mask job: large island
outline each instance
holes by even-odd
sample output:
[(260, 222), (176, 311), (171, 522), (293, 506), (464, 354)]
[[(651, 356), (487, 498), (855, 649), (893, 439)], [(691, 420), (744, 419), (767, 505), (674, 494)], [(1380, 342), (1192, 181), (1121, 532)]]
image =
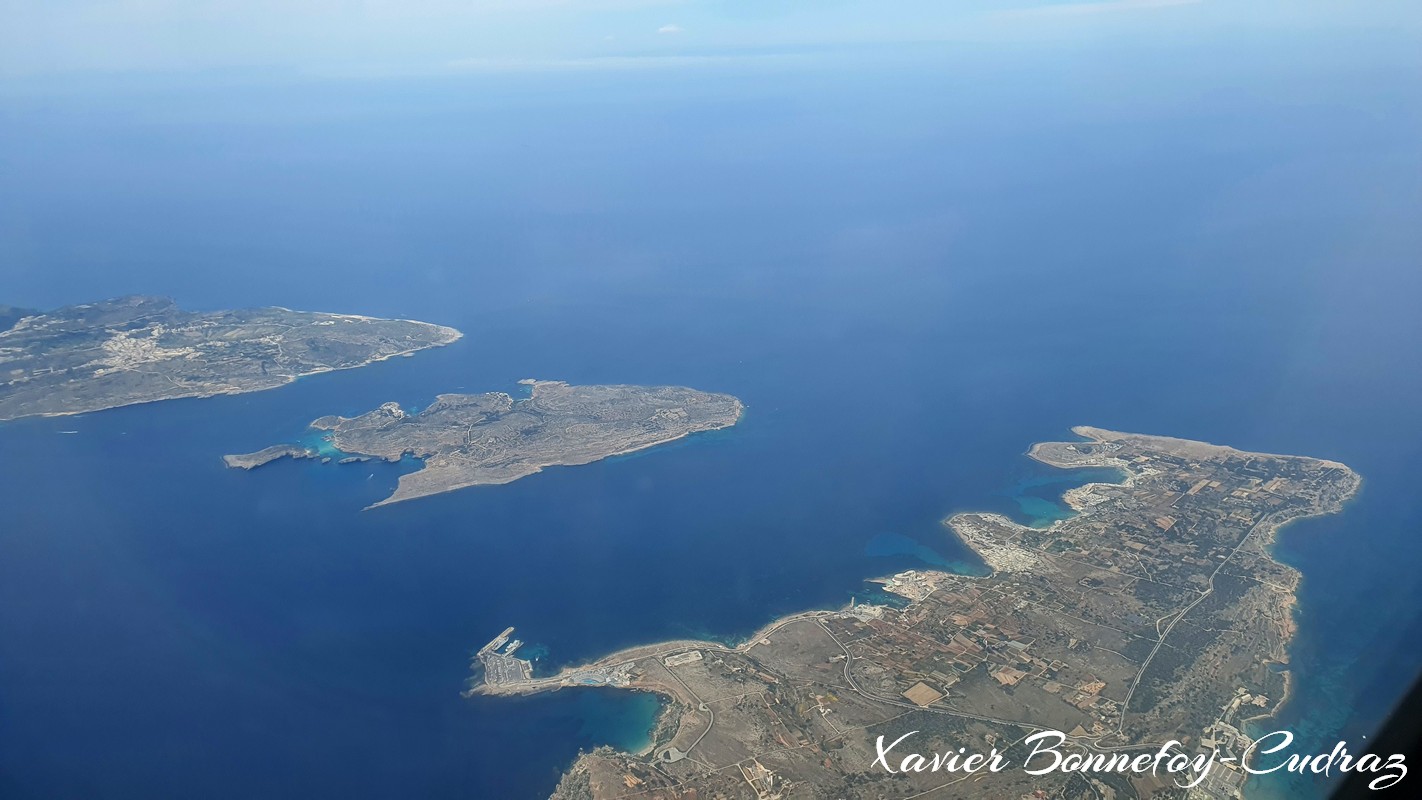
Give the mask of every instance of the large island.
[[(1233, 798), (1242, 783), (1246, 721), (1271, 714), (1289, 694), (1288, 655), (1298, 571), (1271, 558), (1270, 546), (1279, 528), (1291, 521), (1338, 511), (1361, 483), (1357, 473), (1331, 460), (1247, 452), (1207, 443), (1078, 427), (1082, 441), (1037, 444), (1029, 455), (1053, 467), (1111, 467), (1123, 474), (1121, 483), (1093, 483), (1069, 491), (1064, 499), (1078, 513), (1044, 528), (1025, 527), (996, 514), (962, 513), (945, 521), (994, 570), (987, 578), (916, 570), (882, 578), (885, 590), (901, 596), (904, 606), (860, 605), (781, 618), (735, 648), (707, 641), (677, 641), (638, 647), (547, 677), (537, 677), (507, 646), (512, 628), (477, 653), (471, 693), (516, 696), (572, 686), (612, 686), (659, 693), (669, 702), (649, 753), (634, 755), (603, 748), (579, 758), (554, 795), (560, 800), (755, 798), (1055, 797), (1084, 800), (1183, 796), (1172, 775), (1064, 772), (1027, 776), (1025, 737), (1044, 729), (1065, 735), (1061, 751), (1108, 758), (1153, 753), (1172, 739), (1177, 753), (1218, 755), (1191, 798)], [(907, 754), (1002, 753), (1010, 767), (1002, 771), (890, 773), (875, 763), (878, 737), (889, 743), (907, 737), (887, 762), (897, 770)]]
[(294, 311), (278, 307), (189, 313), (167, 298), (131, 296), (42, 312), (0, 306), (0, 421), (30, 416), (69, 415), (167, 399), (243, 393), (274, 388), (313, 373), (352, 368), (456, 341), (462, 335), (452, 328), (417, 321), (382, 319), (355, 315)]
[[(431, 406), (412, 414), (393, 402), (356, 417), (325, 416), (311, 423), (343, 457), (342, 461), (379, 458), (394, 462), (408, 456), (423, 460), (423, 468), (400, 477), (396, 491), (373, 507), (477, 485), (508, 483), (554, 465), (578, 465), (676, 440), (693, 433), (729, 427), (737, 422), (744, 407), (736, 397), (680, 387), (613, 385), (573, 386), (561, 381), (523, 380), (530, 389), (529, 397), (516, 399), (503, 392), (439, 395)], [(282, 457), (315, 457), (319, 450), (299, 445), (278, 445), (250, 454), (224, 456), (227, 466), (251, 469)]]

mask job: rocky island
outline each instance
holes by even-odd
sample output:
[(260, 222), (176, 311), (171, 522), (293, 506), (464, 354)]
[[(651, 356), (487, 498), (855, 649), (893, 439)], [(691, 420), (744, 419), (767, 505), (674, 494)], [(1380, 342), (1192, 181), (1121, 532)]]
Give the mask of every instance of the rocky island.
[(422, 322), (272, 308), (203, 312), (182, 311), (168, 298), (133, 296), (40, 312), (0, 306), (0, 421), (30, 416), (69, 415), (167, 399), (243, 393), (274, 388), (315, 373), (352, 368), (456, 341), (462, 335), (452, 328)]
[[(422, 469), (402, 476), (394, 493), (373, 507), (478, 485), (508, 483), (554, 465), (579, 465), (673, 441), (693, 433), (730, 427), (737, 422), (744, 407), (736, 397), (686, 388), (615, 385), (574, 386), (560, 381), (522, 380), (531, 389), (528, 397), (516, 399), (503, 392), (439, 395), (431, 406), (412, 414), (392, 402), (354, 418), (327, 415), (310, 423), (313, 429), (326, 431), (329, 444), (345, 456), (342, 461), (377, 458), (395, 462), (408, 455), (424, 461)], [(250, 454), (224, 456), (227, 466), (250, 469), (283, 457), (316, 457), (318, 451), (296, 445), (278, 445)]]
[[(1077, 514), (1046, 527), (1025, 527), (997, 514), (960, 513), (944, 521), (994, 569), (986, 578), (917, 569), (881, 579), (886, 590), (903, 597), (904, 607), (854, 604), (838, 611), (814, 611), (782, 618), (735, 647), (704, 641), (675, 641), (635, 648), (540, 678), (505, 645), (512, 628), (477, 653), (470, 694), (522, 695), (572, 686), (607, 686), (654, 692), (669, 700), (649, 753), (631, 755), (604, 748), (580, 757), (555, 791), (556, 800), (736, 798), (903, 798), (931, 796), (1098, 798), (1182, 797), (1175, 775), (1103, 771), (1026, 775), (1027, 737), (1042, 730), (1061, 732), (1061, 752), (1121, 761), (1168, 746), (1191, 757), (1217, 756), (1190, 798), (1236, 798), (1244, 779), (1245, 722), (1271, 714), (1289, 694), (1287, 663), (1298, 571), (1273, 559), (1269, 548), (1279, 527), (1301, 518), (1337, 512), (1360, 485), (1359, 476), (1340, 462), (1249, 452), (1207, 443), (1078, 427), (1082, 441), (1037, 444), (1030, 457), (1059, 468), (1108, 467), (1122, 473), (1121, 483), (1092, 483), (1070, 490), (1064, 499)], [(900, 759), (909, 754), (1000, 753), (1011, 768), (998, 772), (902, 771)], [(892, 774), (876, 763), (878, 744), (901, 739)]]

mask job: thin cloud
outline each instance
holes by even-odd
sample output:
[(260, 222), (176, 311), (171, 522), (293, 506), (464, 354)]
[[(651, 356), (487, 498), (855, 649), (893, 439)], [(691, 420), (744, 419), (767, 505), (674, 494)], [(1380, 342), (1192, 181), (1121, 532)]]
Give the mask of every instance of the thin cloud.
[(455, 73), (482, 73), (660, 69), (745, 64), (789, 64), (807, 62), (808, 56), (791, 53), (677, 56), (663, 55), (612, 56), (560, 59), (501, 59), (473, 58), (452, 60), (444, 64), (444, 71)]
[(1198, 4), (1203, 0), (1102, 0), (1098, 2), (1060, 3), (1009, 10), (1000, 13), (1005, 16), (1024, 17), (1062, 17), (1145, 10)]
[(676, 24), (666, 24), (657, 29), (657, 33), (663, 35), (673, 35), (683, 33), (683, 28)]

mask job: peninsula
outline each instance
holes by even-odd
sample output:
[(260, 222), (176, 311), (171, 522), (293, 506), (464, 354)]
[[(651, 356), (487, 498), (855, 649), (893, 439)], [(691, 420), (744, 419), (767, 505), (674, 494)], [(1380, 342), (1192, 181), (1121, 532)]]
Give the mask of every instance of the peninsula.
[[(408, 455), (423, 461), (423, 468), (400, 477), (395, 492), (374, 507), (477, 485), (508, 483), (554, 465), (579, 465), (669, 442), (697, 432), (726, 428), (737, 423), (744, 407), (736, 397), (684, 388), (619, 385), (573, 386), (561, 381), (522, 380), (531, 392), (518, 400), (503, 392), (439, 395), (431, 406), (412, 414), (392, 402), (354, 418), (327, 416), (311, 422), (311, 428), (328, 432), (325, 439), (345, 456), (342, 461), (379, 458), (395, 462)], [(249, 454), (224, 456), (227, 466), (251, 469), (282, 457), (316, 457), (317, 451), (296, 445), (279, 445)]]
[[(1022, 768), (1029, 751), (1023, 739), (1045, 729), (1063, 733), (1062, 752), (1106, 757), (1155, 752), (1171, 739), (1189, 757), (1215, 752), (1219, 758), (1190, 797), (1233, 798), (1243, 782), (1244, 722), (1273, 713), (1289, 694), (1287, 664), (1298, 572), (1270, 557), (1270, 546), (1279, 528), (1294, 520), (1339, 511), (1360, 485), (1359, 475), (1335, 461), (1248, 452), (1201, 442), (1077, 427), (1081, 441), (1037, 444), (1029, 456), (1059, 468), (1115, 468), (1122, 482), (1086, 484), (1064, 495), (1075, 515), (1042, 528), (1025, 527), (996, 514), (959, 513), (944, 521), (994, 570), (985, 578), (918, 569), (882, 578), (884, 589), (903, 598), (902, 607), (854, 604), (838, 611), (813, 611), (779, 619), (735, 648), (706, 641), (676, 641), (624, 650), (590, 664), (540, 678), (504, 644), (512, 628), (477, 654), (469, 694), (516, 695), (574, 686), (608, 686), (655, 692), (669, 701), (649, 752), (635, 755), (602, 748), (578, 758), (554, 794), (558, 800), (734, 798), (907, 798), (938, 791), (944, 796), (1099, 798), (1181, 797), (1168, 774), (1064, 771), (1029, 777)], [(1015, 767), (999, 772), (890, 772), (874, 763), (878, 738), (910, 741), (898, 755), (999, 752)]]
[(182, 311), (168, 298), (133, 296), (39, 312), (0, 307), (0, 421), (24, 417), (69, 415), (161, 400), (252, 392), (278, 387), (305, 375), (351, 368), (453, 342), (462, 335), (454, 329), (422, 322), (272, 308), (205, 312)]

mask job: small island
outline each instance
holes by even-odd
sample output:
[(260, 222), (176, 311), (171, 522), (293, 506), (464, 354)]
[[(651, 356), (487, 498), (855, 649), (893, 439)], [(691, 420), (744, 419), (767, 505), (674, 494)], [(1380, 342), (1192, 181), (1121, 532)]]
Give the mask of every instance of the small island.
[(271, 308), (201, 312), (182, 311), (168, 298), (132, 296), (41, 312), (0, 306), (0, 421), (32, 416), (70, 415), (168, 399), (244, 393), (274, 388), (311, 374), (353, 368), (453, 342), (462, 336), (456, 329), (423, 322)]
[[(530, 389), (529, 397), (516, 399), (503, 392), (439, 395), (433, 405), (413, 414), (392, 402), (356, 417), (325, 416), (310, 423), (313, 429), (330, 432), (324, 438), (342, 455), (341, 462), (374, 458), (395, 462), (409, 455), (424, 462), (422, 469), (402, 476), (394, 493), (370, 508), (472, 486), (508, 483), (555, 465), (580, 465), (666, 443), (694, 433), (730, 427), (739, 420), (744, 405), (732, 395), (703, 392), (685, 387), (613, 385), (573, 386), (561, 381), (522, 380)], [(276, 445), (253, 453), (223, 457), (229, 467), (251, 469), (284, 457), (320, 457), (318, 450), (298, 445)]]

